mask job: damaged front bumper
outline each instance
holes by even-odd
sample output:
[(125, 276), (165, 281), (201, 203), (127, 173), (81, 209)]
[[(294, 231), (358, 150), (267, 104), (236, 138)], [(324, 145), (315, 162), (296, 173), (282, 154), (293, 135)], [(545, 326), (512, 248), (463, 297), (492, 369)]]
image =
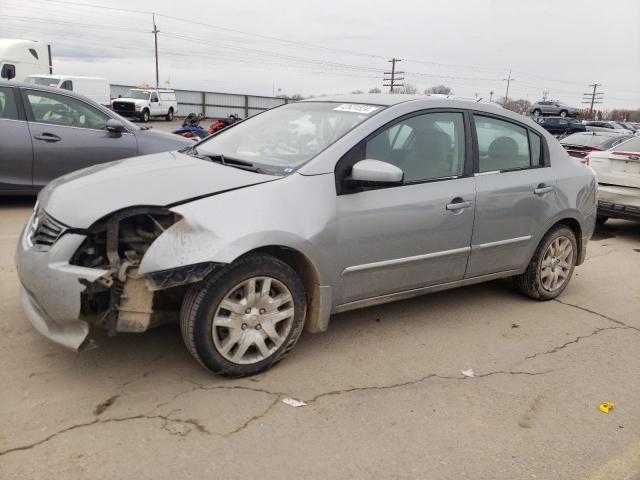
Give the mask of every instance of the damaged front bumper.
[(89, 332), (89, 324), (80, 319), (81, 309), (81, 293), (86, 287), (80, 281), (93, 282), (109, 271), (83, 267), (69, 264), (69, 260), (85, 239), (84, 235), (69, 233), (62, 235), (48, 251), (39, 251), (33, 248), (28, 238), (29, 221), (18, 243), (15, 260), (18, 274), (21, 284), (21, 297), (23, 310), (33, 325), (40, 333), (54, 342), (71, 349), (81, 350)]

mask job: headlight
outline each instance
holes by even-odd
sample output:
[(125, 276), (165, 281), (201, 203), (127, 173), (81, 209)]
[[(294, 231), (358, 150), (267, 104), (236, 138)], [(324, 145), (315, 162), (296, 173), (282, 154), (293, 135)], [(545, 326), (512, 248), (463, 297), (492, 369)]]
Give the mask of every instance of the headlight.
[(136, 104), (135, 110), (137, 111), (141, 111), (141, 106), (137, 105)]

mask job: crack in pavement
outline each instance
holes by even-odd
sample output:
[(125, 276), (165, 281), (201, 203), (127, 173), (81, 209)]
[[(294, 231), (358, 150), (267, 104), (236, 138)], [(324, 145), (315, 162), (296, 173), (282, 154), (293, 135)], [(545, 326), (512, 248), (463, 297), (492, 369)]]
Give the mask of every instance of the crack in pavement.
[[(29, 444), (0, 451), (0, 456), (18, 451), (22, 451), (34, 448), (53, 439), (58, 436), (74, 430), (100, 424), (140, 420), (163, 420), (161, 428), (170, 434), (185, 436), (190, 433), (191, 427), (187, 431), (171, 429), (169, 425), (176, 424), (193, 427), (200, 433), (228, 438), (246, 429), (253, 423), (269, 414), (276, 406), (282, 397), (289, 396), (284, 392), (273, 391), (261, 388), (241, 385), (205, 385), (190, 379), (186, 379), (193, 387), (173, 395), (170, 399), (155, 405), (149, 414), (141, 414), (103, 419), (97, 418), (91, 421), (77, 424), (61, 429), (38, 441)], [(257, 393), (261, 393), (275, 397), (264, 411), (249, 418), (232, 431), (225, 433), (209, 431), (199, 420), (191, 418), (187, 419), (172, 418), (170, 417), (181, 409), (172, 410), (165, 415), (152, 413), (169, 404), (182, 396), (198, 390), (238, 390)], [(448, 376), (432, 373), (416, 379), (403, 382), (381, 385), (354, 387), (330, 391), (321, 393), (305, 401), (309, 405), (323, 398), (356, 392), (393, 389), (418, 384), (433, 378), (456, 381), (471, 381), (475, 378), (483, 378), (495, 375), (523, 375), (534, 376), (547, 374), (554, 370), (549, 370), (537, 372), (504, 370), (477, 374), (472, 378), (461, 376)], [(590, 313), (617, 324), (616, 326), (598, 328), (589, 334), (580, 336), (550, 350), (535, 353), (526, 357), (515, 365), (536, 357), (555, 353), (586, 338), (597, 335), (603, 331), (619, 329), (630, 329), (640, 332), (640, 328), (632, 326), (603, 314), (583, 307), (555, 299), (558, 303)], [(108, 399), (113, 403), (119, 393)], [(124, 382), (123, 387), (136, 380)]]
[(635, 326), (629, 325), (622, 321), (615, 319), (611, 317), (601, 313), (578, 305), (566, 302), (557, 298), (553, 300), (563, 305), (575, 308), (588, 313), (593, 314), (602, 318), (609, 321), (633, 330), (640, 332), (640, 328)]
[(561, 350), (570, 345), (578, 343), (582, 340), (588, 338), (595, 336), (604, 331), (613, 330), (620, 330), (635, 329), (629, 326), (612, 326), (610, 327), (602, 327), (598, 328), (591, 333), (587, 335), (582, 335), (575, 338), (561, 345), (557, 346), (550, 350), (540, 352), (530, 355), (526, 356), (520, 363), (533, 358), (543, 355), (553, 354)]

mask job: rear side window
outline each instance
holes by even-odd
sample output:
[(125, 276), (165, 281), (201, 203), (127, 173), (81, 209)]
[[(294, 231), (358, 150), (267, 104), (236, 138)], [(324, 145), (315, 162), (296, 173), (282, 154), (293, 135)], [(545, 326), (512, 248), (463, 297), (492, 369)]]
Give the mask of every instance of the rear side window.
[(529, 137), (531, 153), (531, 165), (536, 166), (543, 165), (542, 148), (541, 137), (538, 135), (530, 131), (529, 133)]
[(526, 168), (531, 166), (531, 152), (526, 129), (512, 123), (489, 117), (474, 115), (474, 119), (476, 128), (479, 154), (479, 172), (485, 172)]
[(13, 88), (0, 87), (0, 119), (18, 120), (18, 112)]

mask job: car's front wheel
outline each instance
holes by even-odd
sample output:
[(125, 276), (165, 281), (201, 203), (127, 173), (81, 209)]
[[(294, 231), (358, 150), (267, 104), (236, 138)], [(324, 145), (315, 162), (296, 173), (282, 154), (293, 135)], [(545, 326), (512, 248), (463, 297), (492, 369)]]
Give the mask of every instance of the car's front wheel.
[(295, 271), (282, 261), (268, 255), (255, 255), (242, 258), (216, 272), (203, 282), (192, 287), (184, 298), (181, 314), (181, 330), (186, 345), (192, 355), (209, 370), (226, 376), (241, 377), (257, 374), (269, 368), (290, 351), (297, 341), (303, 329), (307, 303), (303, 285)]
[(551, 300), (559, 296), (566, 287), (572, 275), (577, 257), (577, 243), (574, 233), (569, 227), (562, 225), (557, 225), (546, 234), (538, 246), (528, 266), (524, 273), (513, 277), (515, 287), (529, 297), (540, 300)]
[(535, 109), (532, 113), (533, 113), (533, 115), (537, 117), (541, 115), (541, 111), (539, 109)]

